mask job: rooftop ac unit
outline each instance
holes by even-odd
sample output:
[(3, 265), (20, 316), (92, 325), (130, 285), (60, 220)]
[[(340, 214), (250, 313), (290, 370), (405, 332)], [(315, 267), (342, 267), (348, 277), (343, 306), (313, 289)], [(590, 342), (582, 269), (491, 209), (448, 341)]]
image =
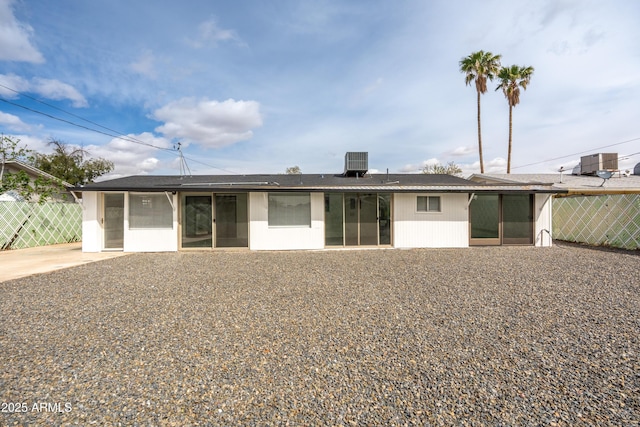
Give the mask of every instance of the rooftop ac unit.
[(640, 175), (640, 163), (639, 163), (635, 165), (633, 173), (635, 175)]
[(618, 169), (618, 153), (600, 153), (581, 157), (581, 174), (592, 175), (596, 174), (598, 170), (617, 171)]
[(363, 176), (368, 170), (368, 152), (347, 152), (345, 156), (345, 164), (344, 175), (354, 177)]

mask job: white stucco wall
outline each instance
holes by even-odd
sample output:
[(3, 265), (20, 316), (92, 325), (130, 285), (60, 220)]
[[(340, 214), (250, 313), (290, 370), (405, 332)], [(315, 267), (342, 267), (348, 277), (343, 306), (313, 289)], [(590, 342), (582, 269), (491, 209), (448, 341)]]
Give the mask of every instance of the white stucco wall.
[[(130, 228), (129, 219), (129, 199), (128, 194), (125, 197), (124, 222), (124, 252), (157, 252), (178, 251), (178, 196), (169, 194), (173, 207), (173, 213), (172, 228), (154, 228), (142, 229)], [(166, 193), (156, 193), (164, 196)]]
[(536, 194), (534, 198), (534, 242), (535, 246), (548, 247), (552, 246), (552, 240), (551, 236), (553, 235), (552, 226), (552, 202), (553, 198), (548, 194)]
[[(393, 196), (392, 220), (393, 218), (392, 238), (393, 246), (398, 248), (469, 247), (469, 213), (467, 205), (469, 194), (433, 193), (428, 195), (441, 197), (441, 212), (418, 212), (416, 198), (426, 194), (410, 193), (398, 193)], [(311, 227), (269, 227), (268, 222), (268, 192), (253, 192), (248, 194), (249, 210), (249, 249), (254, 250), (287, 250), (324, 249), (324, 193), (310, 193), (311, 209)], [(124, 208), (124, 251), (131, 252), (178, 251), (178, 195), (172, 195), (173, 209), (173, 217), (172, 228), (162, 229), (130, 229), (129, 224), (129, 196), (125, 193)], [(83, 192), (82, 252), (99, 252), (104, 250), (104, 242), (102, 192)], [(536, 246), (552, 246), (551, 238), (552, 198), (546, 194), (536, 194), (534, 210), (534, 238)]]
[[(172, 228), (160, 229), (156, 228), (150, 229), (131, 229), (129, 225), (129, 195), (125, 192), (124, 203), (124, 236), (123, 251), (128, 252), (155, 252), (178, 251), (178, 197), (170, 194), (173, 204), (173, 215)], [(104, 213), (102, 204), (103, 192), (84, 192), (82, 201), (83, 205), (82, 246), (82, 252), (99, 252), (104, 250), (104, 230), (103, 225)]]
[(310, 193), (311, 211), (311, 227), (270, 227), (268, 223), (268, 192), (254, 192), (249, 193), (250, 229), (249, 233), (250, 239), (249, 246), (251, 250), (285, 250), (308, 249), (324, 249), (324, 193)]
[(101, 226), (102, 210), (100, 201), (101, 199), (101, 194), (97, 192), (83, 192), (82, 197), (83, 218), (82, 223), (82, 252), (99, 252), (103, 249), (102, 240), (103, 235)]
[(424, 196), (428, 194), (408, 193), (398, 193), (393, 196), (393, 245), (398, 248), (441, 247), (469, 247), (469, 237), (468, 212), (467, 208), (468, 194), (444, 193), (429, 193), (428, 196), (441, 196), (441, 212), (417, 212), (417, 196)]

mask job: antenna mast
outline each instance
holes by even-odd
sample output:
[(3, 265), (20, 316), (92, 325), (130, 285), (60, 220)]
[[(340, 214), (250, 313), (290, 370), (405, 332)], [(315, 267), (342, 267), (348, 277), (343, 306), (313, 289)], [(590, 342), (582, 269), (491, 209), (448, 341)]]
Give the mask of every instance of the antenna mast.
[(176, 149), (179, 153), (180, 163), (180, 173), (181, 177), (187, 176), (186, 175), (187, 170), (190, 177), (192, 174), (181, 149), (181, 142), (179, 142), (175, 145), (177, 145)]

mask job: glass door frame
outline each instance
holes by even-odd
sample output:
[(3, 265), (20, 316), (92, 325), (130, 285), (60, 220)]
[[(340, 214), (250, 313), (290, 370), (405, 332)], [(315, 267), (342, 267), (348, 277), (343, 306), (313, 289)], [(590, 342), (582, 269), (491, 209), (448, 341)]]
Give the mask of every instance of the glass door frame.
[[(241, 192), (218, 192), (212, 194), (213, 216), (213, 249), (244, 249), (249, 247), (249, 193)], [(230, 227), (231, 221), (226, 223), (222, 221), (225, 217), (223, 213), (223, 201), (226, 199), (230, 200), (230, 196), (234, 198), (233, 209), (235, 217), (231, 227)], [(243, 207), (246, 215), (244, 221), (238, 221), (238, 209)], [(234, 230), (235, 237), (223, 236), (222, 231), (228, 231), (229, 227)], [(238, 236), (240, 230), (244, 231), (241, 235), (246, 235), (246, 239)], [(237, 242), (245, 242), (241, 246)], [(242, 204), (238, 203), (242, 200)]]
[[(532, 194), (515, 193), (517, 194), (501, 194), (501, 216), (502, 232), (501, 236), (503, 245), (533, 245), (534, 241), (535, 227), (534, 214), (535, 198)], [(504, 196), (514, 196), (516, 195), (524, 195), (528, 196), (529, 206), (527, 218), (528, 222), (528, 236), (524, 237), (505, 237), (505, 231), (504, 220), (505, 216), (504, 211)]]
[[(392, 247), (393, 237), (393, 193), (389, 192), (348, 192), (334, 193), (324, 192), (325, 202), (324, 218), (325, 228), (325, 248), (349, 247), (353, 248), (362, 247)], [(342, 195), (342, 207), (341, 211), (342, 217), (342, 244), (328, 245), (326, 236), (327, 230), (327, 216), (326, 218), (327, 196), (338, 194)], [(362, 223), (361, 218), (363, 197), (368, 196), (375, 196), (376, 200), (376, 218), (375, 222), (376, 234), (376, 244), (362, 244)], [(380, 243), (381, 239), (381, 209), (380, 199), (383, 194), (388, 196), (388, 217), (383, 220), (390, 222), (384, 227), (388, 228), (388, 235), (389, 243)], [(355, 209), (356, 217), (354, 221), (347, 221), (347, 210), (352, 210)], [(347, 204), (350, 197), (355, 199), (355, 204), (354, 208), (350, 208)], [(357, 243), (346, 244), (349, 238), (357, 240)], [(354, 227), (349, 234), (349, 227)]]
[[(226, 250), (233, 249), (248, 249), (249, 245), (249, 220), (250, 216), (249, 209), (249, 193), (241, 192), (228, 193), (226, 192), (181, 192), (179, 195), (179, 224), (178, 228), (179, 246), (179, 250), (189, 251), (196, 250), (202, 251), (220, 249)], [(235, 195), (245, 195), (247, 220), (243, 223), (246, 228), (247, 241), (245, 246), (217, 246), (217, 235), (218, 231), (216, 218), (217, 214), (216, 209), (216, 196)], [(194, 196), (209, 197), (211, 202), (210, 204), (211, 214), (211, 246), (189, 247), (183, 247), (183, 228), (185, 225), (185, 199), (190, 196)], [(238, 226), (242, 223), (237, 223)]]
[[(180, 193), (179, 202), (179, 224), (178, 228), (179, 244), (179, 249), (188, 251), (191, 250), (211, 250), (215, 245), (214, 239), (215, 237), (215, 229), (213, 220), (214, 216), (214, 195), (210, 192), (186, 192)], [(211, 232), (211, 246), (184, 246), (184, 235), (186, 215), (185, 209), (186, 209), (186, 197), (209, 197), (210, 201)]]
[[(502, 201), (501, 194), (488, 193), (488, 194), (470, 195), (475, 198), (469, 202), (468, 209), (468, 213), (469, 223), (468, 227), (469, 233), (469, 246), (498, 246), (502, 244)], [(486, 195), (498, 195), (497, 204), (497, 211), (498, 219), (497, 217), (498, 228), (496, 237), (472, 237), (472, 229), (473, 223), (472, 219), (473, 201), (478, 199), (474, 197), (483, 196)]]
[[(103, 251), (124, 251), (124, 237), (125, 227), (124, 225), (125, 219), (127, 198), (124, 192), (103, 192), (102, 195), (102, 213), (101, 222), (103, 238), (102, 241)], [(122, 220), (120, 224), (121, 228), (121, 237), (122, 245), (118, 246), (111, 247), (107, 246), (107, 228), (108, 224), (111, 220), (107, 218), (107, 205), (106, 200), (107, 196), (115, 196), (121, 196), (122, 200)]]
[[(505, 238), (504, 233), (504, 204), (503, 202), (504, 196), (508, 196), (511, 194), (498, 193), (498, 236), (495, 238), (472, 238), (472, 221), (471, 214), (473, 201), (470, 201), (468, 214), (469, 222), (468, 228), (469, 232), (469, 246), (497, 246), (506, 245), (510, 246), (517, 245), (530, 246), (534, 244), (535, 240), (535, 199), (534, 194), (528, 193), (514, 193), (519, 195), (526, 194), (530, 202), (528, 220), (529, 220), (530, 234), (528, 238)], [(496, 193), (487, 193), (491, 195)]]

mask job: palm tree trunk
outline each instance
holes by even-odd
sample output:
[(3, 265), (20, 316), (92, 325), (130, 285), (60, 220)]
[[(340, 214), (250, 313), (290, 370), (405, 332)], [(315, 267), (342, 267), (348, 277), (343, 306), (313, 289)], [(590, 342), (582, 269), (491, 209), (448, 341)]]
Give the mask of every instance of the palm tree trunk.
[(508, 157), (507, 170), (507, 174), (510, 174), (511, 165), (512, 143), (512, 112), (513, 106), (509, 105), (509, 130), (508, 151)]
[(479, 152), (480, 170), (481, 173), (484, 173), (483, 154), (482, 148), (481, 127), (481, 102), (480, 100), (481, 94), (479, 90), (477, 93), (477, 113), (478, 135), (478, 148)]

